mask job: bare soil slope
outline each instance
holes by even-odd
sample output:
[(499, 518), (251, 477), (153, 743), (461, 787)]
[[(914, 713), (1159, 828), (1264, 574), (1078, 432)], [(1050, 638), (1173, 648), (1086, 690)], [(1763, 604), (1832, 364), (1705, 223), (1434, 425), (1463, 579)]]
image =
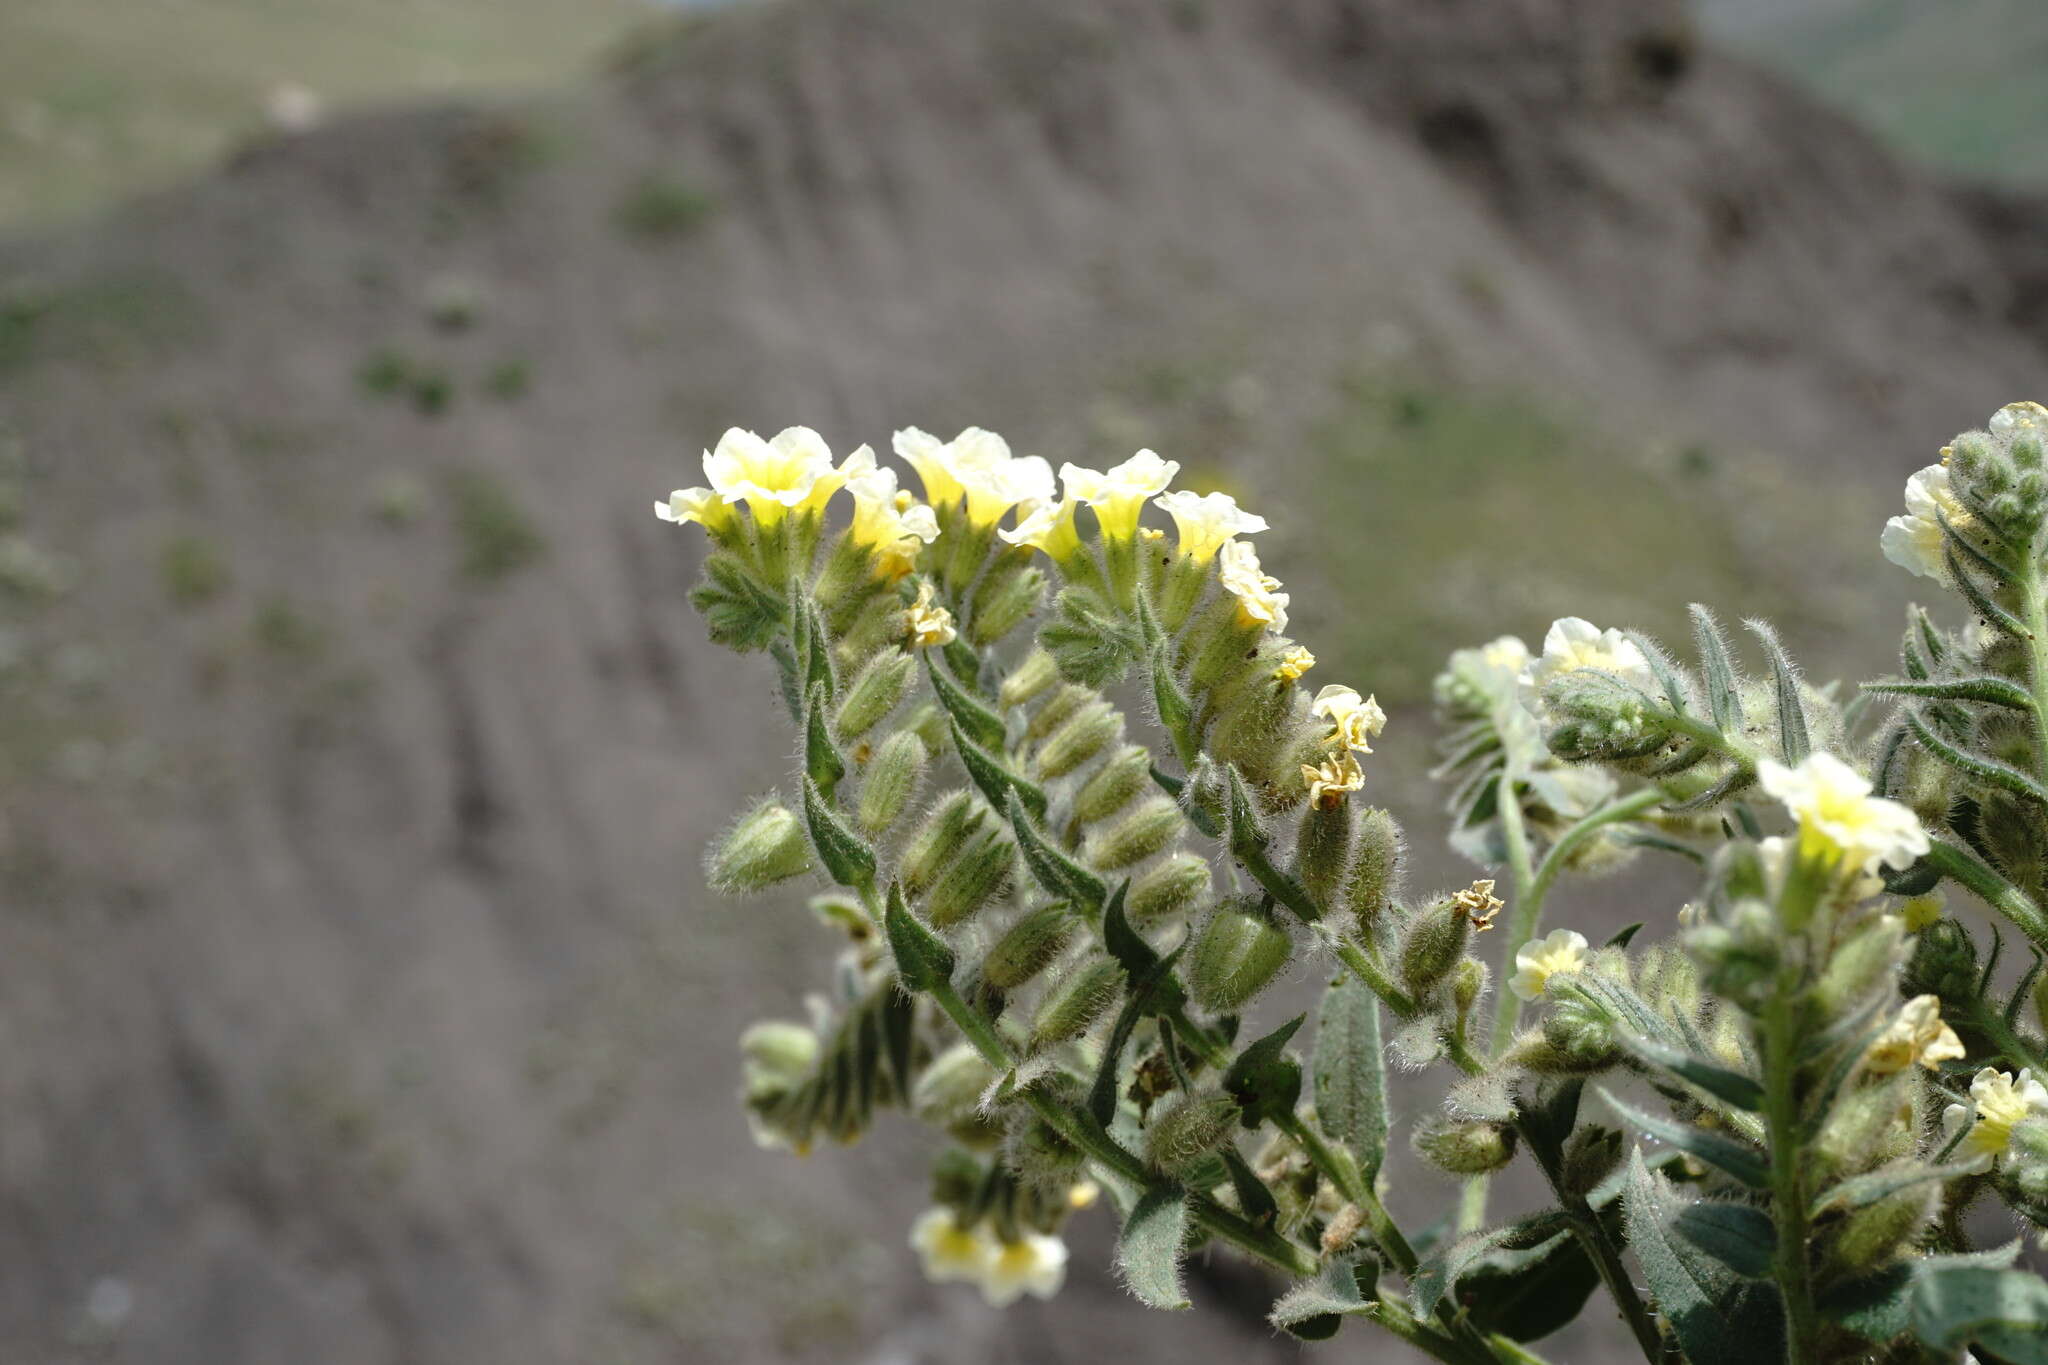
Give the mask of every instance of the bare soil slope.
[[(647, 513), (723, 426), (809, 423), (849, 446), (900, 425), (990, 424), (1057, 458), (1117, 457), (1145, 439), (1282, 506), (1272, 556), (1365, 686), (1381, 647), (1434, 658), (1462, 637), (1349, 646), (1383, 597), (1436, 592), (1456, 631), (1632, 610), (1703, 576), (1730, 613), (1784, 605), (1807, 643), (1881, 656), (1889, 621), (1846, 594), (1902, 477), (1941, 437), (2027, 390), (2042, 374), (2040, 218), (2008, 200), (1958, 201), (1780, 84), (1696, 46), (1677, 7), (1632, 0), (1401, 1), (793, 0), (679, 25), (590, 89), (544, 104), (395, 113), (252, 149), (203, 183), (136, 204), (94, 231), (0, 247), (0, 451), (18, 524), (0, 550), (6, 614), (0, 776), (0, 1359), (445, 1365), (508, 1361), (1097, 1359), (1107, 1353), (1255, 1359), (1268, 1334), (1215, 1317), (1143, 1318), (1087, 1256), (1058, 1312), (995, 1317), (917, 1282), (899, 1241), (919, 1198), (910, 1165), (876, 1144), (799, 1163), (752, 1152), (733, 1104), (732, 1035), (749, 1015), (795, 1014), (824, 948), (797, 903), (720, 904), (699, 889), (697, 853), (738, 796), (787, 782), (768, 679), (710, 653), (684, 600), (697, 550)], [(1454, 417), (1479, 453), (1424, 535), (1386, 508)], [(1563, 423), (1535, 466), (1510, 461), (1535, 411)], [(1400, 1195), (1421, 1216), (1446, 1192), (1419, 1180)], [(1580, 579), (1541, 569), (1551, 549), (1580, 558)], [(1474, 418), (1454, 395), (1515, 393)]]

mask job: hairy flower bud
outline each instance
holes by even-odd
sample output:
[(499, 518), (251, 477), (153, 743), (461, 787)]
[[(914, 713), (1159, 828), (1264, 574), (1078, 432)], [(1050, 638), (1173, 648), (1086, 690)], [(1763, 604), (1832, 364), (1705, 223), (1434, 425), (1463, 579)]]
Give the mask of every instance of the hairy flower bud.
[(1354, 853), (1344, 900), (1361, 933), (1370, 936), (1385, 919), (1401, 889), (1404, 850), (1400, 828), (1388, 811), (1371, 807), (1360, 815), (1354, 839)]
[(1128, 746), (1106, 760), (1084, 783), (1074, 798), (1073, 815), (1078, 822), (1089, 823), (1105, 819), (1121, 810), (1140, 793), (1150, 786), (1150, 752), (1141, 746)]
[(1445, 979), (1463, 955), (1471, 939), (1472, 925), (1464, 910), (1451, 898), (1440, 898), (1414, 914), (1405, 926), (1398, 952), (1398, 966), (1403, 985), (1415, 998), (1427, 995)]
[(993, 830), (966, 847), (942, 870), (927, 896), (925, 910), (932, 927), (942, 931), (967, 921), (1010, 887), (1015, 859), (1013, 845), (999, 832)]
[(963, 789), (950, 792), (938, 799), (905, 848), (899, 861), (898, 876), (905, 895), (914, 899), (933, 883), (955, 851), (986, 826), (989, 818), (985, 808), (973, 794)]
[(1354, 836), (1354, 813), (1349, 803), (1340, 801), (1328, 807), (1313, 805), (1301, 816), (1296, 842), (1295, 876), (1319, 906), (1334, 906), (1343, 892), (1350, 866)]
[(1009, 991), (1026, 984), (1053, 962), (1066, 948), (1071, 939), (1076, 922), (1065, 902), (1056, 902), (1028, 912), (1011, 926), (990, 950), (982, 964), (982, 979), (998, 990)]
[(1001, 641), (1038, 609), (1043, 599), (1046, 583), (1043, 573), (1034, 567), (1025, 567), (1019, 572), (999, 576), (992, 573), (975, 591), (967, 635), (978, 646), (985, 648)]
[(1418, 1128), (1412, 1142), (1417, 1153), (1444, 1171), (1456, 1175), (1475, 1175), (1491, 1173), (1505, 1167), (1514, 1155), (1516, 1143), (1514, 1128), (1492, 1121), (1470, 1121), (1461, 1123), (1438, 1123)]
[(812, 851), (803, 824), (796, 814), (771, 797), (758, 804), (738, 821), (731, 831), (710, 851), (706, 861), (706, 879), (718, 891), (735, 896), (756, 893), (811, 870)]
[(1835, 1170), (1849, 1175), (1910, 1153), (1916, 1125), (1909, 1123), (1912, 1092), (1917, 1083), (1904, 1071), (1879, 1084), (1864, 1086), (1843, 1096), (1832, 1109), (1814, 1145), (1818, 1153)]
[(1032, 1115), (1013, 1130), (1007, 1147), (1005, 1164), (1030, 1188), (1042, 1191), (1058, 1191), (1067, 1188), (1080, 1176), (1085, 1163), (1085, 1153), (1038, 1115)]
[(1878, 1269), (1906, 1249), (1931, 1220), (1941, 1188), (1937, 1182), (1926, 1182), (1906, 1188), (1853, 1212), (1844, 1222), (1830, 1247), (1830, 1260), (1844, 1272), (1852, 1275)]
[(1235, 1012), (1265, 988), (1288, 962), (1292, 952), (1291, 938), (1266, 915), (1228, 904), (1218, 907), (1201, 930), (1191, 954), (1188, 982), (1198, 1003), (1218, 1013)]
[(920, 1121), (942, 1128), (975, 1146), (990, 1133), (979, 1108), (981, 1096), (995, 1078), (995, 1073), (971, 1044), (959, 1043), (936, 1056), (917, 1078), (910, 1108)]
[(1093, 758), (1122, 734), (1123, 718), (1113, 705), (1105, 700), (1099, 700), (1078, 710), (1040, 745), (1036, 757), (1038, 772), (1046, 778), (1058, 778), (1074, 771)]
[(1469, 1016), (1471, 1010), (1483, 994), (1490, 980), (1490, 968), (1478, 959), (1469, 957), (1459, 960), (1452, 974), (1452, 999), (1457, 1018), (1462, 1022)]
[(820, 1050), (820, 1040), (814, 1031), (800, 1024), (769, 1019), (752, 1025), (741, 1034), (740, 1043), (743, 1061), (744, 1088), (747, 1099), (756, 1103), (769, 1101), (793, 1089), (807, 1079), (816, 1065)]
[(1133, 922), (1142, 926), (1184, 913), (1208, 895), (1211, 887), (1211, 870), (1206, 860), (1193, 854), (1177, 853), (1148, 869), (1132, 882), (1126, 898), (1126, 911)]
[(1043, 741), (1085, 706), (1103, 699), (1093, 689), (1072, 683), (1064, 683), (1042, 702), (1026, 726), (1025, 737), (1034, 742)]
[(905, 730), (891, 735), (875, 752), (868, 764), (863, 778), (856, 815), (859, 826), (871, 836), (882, 834), (892, 827), (914, 797), (923, 780), (927, 759), (924, 743), (916, 733)]
[(889, 649), (878, 653), (866, 663), (848, 684), (834, 719), (834, 730), (842, 741), (851, 741), (867, 733), (896, 707), (902, 698), (916, 667), (914, 659), (900, 649)]
[(1124, 987), (1125, 973), (1119, 964), (1107, 959), (1096, 959), (1055, 980), (1034, 1016), (1030, 1036), (1030, 1048), (1035, 1051), (1080, 1037), (1116, 1003)]
[(1060, 680), (1057, 665), (1052, 656), (1042, 648), (1034, 648), (1002, 682), (998, 695), (999, 704), (1005, 709), (1012, 709), (1026, 705)]
[(1890, 978), (1903, 959), (1906, 949), (1903, 921), (1895, 915), (1879, 915), (1837, 946), (1822, 972), (1816, 994), (1822, 1006), (1831, 1015), (1845, 1011)]
[(1542, 1035), (1559, 1057), (1565, 1059), (1562, 1069), (1578, 1073), (1598, 1071), (1619, 1061), (1619, 1050), (1615, 1043), (1611, 1024), (1581, 998), (1566, 996), (1555, 1001), (1542, 1022)]
[(1083, 856), (1091, 866), (1104, 871), (1113, 871), (1129, 867), (1161, 852), (1182, 835), (1186, 822), (1176, 802), (1162, 794), (1143, 801), (1113, 824), (1090, 835)]
[(1223, 1144), (1242, 1113), (1236, 1100), (1219, 1092), (1179, 1094), (1165, 1102), (1152, 1116), (1144, 1134), (1144, 1154), (1149, 1164), (1170, 1174), (1184, 1173)]
[(1931, 924), (1915, 936), (1913, 951), (1901, 979), (1902, 991), (1909, 996), (1932, 994), (1947, 1000), (1964, 1000), (1976, 995), (1979, 967), (1976, 948), (1964, 927), (1952, 917)]

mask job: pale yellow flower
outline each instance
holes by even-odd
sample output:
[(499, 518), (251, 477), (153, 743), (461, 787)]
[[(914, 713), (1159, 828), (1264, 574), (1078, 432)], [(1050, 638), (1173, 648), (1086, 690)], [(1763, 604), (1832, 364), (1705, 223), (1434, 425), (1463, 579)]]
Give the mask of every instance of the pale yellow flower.
[(877, 465), (872, 449), (865, 444), (850, 455), (838, 471), (854, 503), (854, 516), (847, 535), (854, 544), (872, 549), (875, 555), (875, 575), (892, 580), (910, 571), (920, 546), (931, 543), (940, 533), (932, 508), (918, 503), (898, 488), (895, 470)]
[(1280, 581), (1263, 572), (1255, 550), (1249, 542), (1233, 540), (1223, 544), (1218, 569), (1218, 580), (1222, 587), (1237, 598), (1239, 624), (1246, 627), (1268, 627), (1275, 631), (1284, 631), (1288, 622), (1287, 609), (1291, 596), (1279, 591)]
[(679, 525), (695, 522), (714, 532), (722, 532), (734, 525), (734, 515), (726, 501), (707, 487), (674, 490), (666, 501), (654, 503), (656, 514), (662, 521)]
[(1765, 758), (1758, 763), (1758, 782), (1765, 792), (1781, 801), (1801, 824), (1801, 852), (1823, 857), (1855, 872), (1874, 873), (1880, 865), (1904, 869), (1930, 849), (1929, 837), (1912, 811), (1903, 804), (1873, 796), (1870, 782), (1843, 761), (1823, 751), (1815, 751), (1794, 769)]
[(981, 1284), (999, 1253), (996, 1241), (979, 1225), (962, 1227), (954, 1210), (935, 1206), (919, 1216), (912, 1226), (910, 1243), (920, 1256), (926, 1278), (933, 1282), (964, 1281)]
[[(1615, 629), (1601, 630), (1584, 619), (1575, 617), (1556, 620), (1546, 635), (1541, 656), (1526, 662), (1527, 681), (1538, 691), (1555, 675), (1586, 669), (1596, 670), (1647, 687), (1654, 682), (1641, 649), (1623, 632)], [(1506, 638), (1487, 648), (1506, 652)]]
[(1987, 1066), (1977, 1073), (1971, 1085), (1972, 1105), (1952, 1103), (1943, 1111), (1943, 1132), (1950, 1138), (1967, 1123), (1971, 1124), (1956, 1153), (1972, 1169), (1984, 1171), (2007, 1152), (2013, 1127), (2031, 1117), (2048, 1116), (2048, 1089), (2025, 1068), (2016, 1076)]
[(1868, 1069), (1877, 1074), (1894, 1074), (1917, 1064), (1930, 1071), (1938, 1071), (1941, 1061), (1963, 1059), (1966, 1053), (1960, 1039), (1941, 1017), (1939, 997), (1926, 993), (1907, 1001), (1893, 1022), (1871, 1047), (1865, 1059)]
[(1273, 672), (1274, 679), (1284, 683), (1297, 681), (1315, 666), (1316, 658), (1305, 646), (1295, 645), (1284, 652)]
[(704, 455), (704, 470), (712, 489), (728, 504), (746, 503), (763, 526), (776, 524), (791, 509), (815, 510), (840, 484), (827, 447), (813, 430), (793, 426), (769, 441), (739, 428), (728, 429), (716, 448)]
[(1503, 635), (1478, 650), (1480, 661), (1489, 667), (1518, 677), (1530, 662), (1530, 652), (1525, 642), (1517, 636)]
[(942, 647), (953, 642), (957, 633), (952, 615), (947, 609), (936, 604), (934, 591), (929, 581), (919, 583), (917, 596), (907, 613), (910, 642), (913, 648)]
[(1946, 541), (1939, 519), (1945, 518), (1951, 526), (1960, 530), (1970, 523), (1969, 515), (1954, 493), (1948, 469), (1940, 463), (1919, 469), (1908, 481), (1905, 491), (1906, 515), (1893, 517), (1888, 521), (1881, 536), (1881, 549), (1888, 560), (1918, 576), (1941, 579), (1946, 571)]
[(2008, 435), (2021, 430), (2029, 430), (2048, 434), (2048, 408), (2035, 401), (2021, 401), (2006, 405), (1993, 415), (1988, 424), (1989, 430), (1995, 434)]
[(1513, 994), (1525, 1001), (1534, 1001), (1543, 995), (1554, 978), (1579, 972), (1587, 961), (1589, 944), (1585, 936), (1571, 929), (1559, 928), (1542, 939), (1524, 944), (1515, 955), (1515, 973), (1508, 984)]
[(1014, 528), (1000, 529), (997, 534), (1006, 543), (1038, 549), (1056, 561), (1063, 561), (1079, 550), (1080, 543), (1075, 524), (1075, 515), (1079, 504), (1070, 496), (1059, 500), (1041, 502), (1030, 508), (1020, 508), (1020, 519)]
[(1078, 1211), (1092, 1207), (1099, 1199), (1101, 1192), (1100, 1187), (1095, 1181), (1083, 1179), (1068, 1188), (1067, 1201), (1069, 1208)]
[(1088, 504), (1094, 511), (1105, 540), (1130, 540), (1136, 533), (1144, 502), (1165, 492), (1178, 471), (1179, 463), (1165, 460), (1147, 448), (1104, 473), (1067, 463), (1059, 473), (1068, 498)]
[(1268, 530), (1266, 519), (1242, 510), (1231, 496), (1219, 492), (1199, 496), (1187, 490), (1178, 490), (1153, 499), (1153, 505), (1167, 512), (1174, 520), (1178, 534), (1178, 553), (1205, 564), (1238, 535)]
[(1062, 1286), (1068, 1255), (1064, 1242), (1056, 1236), (1026, 1232), (1016, 1242), (998, 1242), (994, 1258), (983, 1267), (980, 1282), (984, 1297), (992, 1307), (1007, 1307), (1026, 1293), (1041, 1299), (1051, 1299)]
[(1015, 458), (1002, 436), (979, 428), (967, 428), (950, 442), (942, 442), (912, 427), (894, 433), (894, 449), (918, 472), (929, 502), (935, 507), (949, 506), (964, 497), (968, 521), (976, 527), (992, 525), (1017, 504), (1049, 501), (1055, 487), (1050, 466), (1040, 457)]
[(1334, 810), (1348, 793), (1359, 790), (1363, 786), (1364, 774), (1354, 755), (1347, 749), (1316, 766), (1301, 765), (1301, 773), (1308, 786), (1310, 801), (1317, 809)]
[(1373, 696), (1362, 697), (1354, 688), (1333, 683), (1322, 688), (1312, 702), (1311, 715), (1331, 721), (1335, 729), (1335, 739), (1357, 753), (1367, 754), (1372, 752), (1369, 741), (1383, 731), (1388, 718)]

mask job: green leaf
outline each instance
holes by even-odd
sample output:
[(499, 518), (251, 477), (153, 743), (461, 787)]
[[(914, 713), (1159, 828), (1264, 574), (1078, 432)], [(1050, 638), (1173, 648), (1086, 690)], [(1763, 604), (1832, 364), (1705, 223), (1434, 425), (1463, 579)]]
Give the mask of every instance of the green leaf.
[(1850, 1178), (1821, 1193), (1813, 1200), (1809, 1217), (1817, 1218), (1833, 1210), (1849, 1212), (1883, 1200), (1899, 1192), (1930, 1181), (1952, 1178), (1962, 1173), (1959, 1167), (1909, 1163)]
[(1690, 1204), (1678, 1212), (1668, 1225), (1675, 1234), (1737, 1274), (1751, 1279), (1770, 1276), (1778, 1237), (1769, 1215), (1755, 1206), (1728, 1201), (1709, 1200)]
[(1763, 1159), (1753, 1148), (1724, 1135), (1697, 1128), (1630, 1106), (1602, 1088), (1599, 1093), (1625, 1123), (1686, 1152), (1753, 1188), (1763, 1189), (1769, 1184), (1769, 1173)]
[(1990, 597), (1965, 568), (1956, 551), (1959, 546), (1967, 558), (1980, 565), (1990, 565), (1995, 578), (2006, 573), (1971, 547), (1948, 526), (1945, 518), (1940, 518), (1943, 529), (1947, 533), (1944, 560), (1951, 579), (1984, 621), (2002, 630), (2015, 639), (2024, 639), (2027, 634), (2025, 626)]
[(1916, 1274), (1909, 1296), (1908, 1311), (1912, 1333), (1930, 1348), (1951, 1352), (1973, 1344), (1999, 1356), (2012, 1365), (2048, 1365), (2048, 1282), (2027, 1271), (1980, 1266), (1958, 1266)]
[(816, 784), (823, 795), (829, 799), (846, 772), (846, 766), (830, 734), (829, 713), (830, 709), (824, 684), (813, 682), (810, 687), (805, 710), (805, 761), (807, 776)]
[(1312, 1066), (1317, 1117), (1324, 1130), (1352, 1153), (1368, 1183), (1375, 1178), (1385, 1158), (1389, 1125), (1384, 1057), (1377, 1000), (1361, 982), (1348, 974), (1327, 988), (1321, 1003)]
[(1161, 1185), (1146, 1190), (1124, 1224), (1117, 1252), (1117, 1263), (1132, 1294), (1150, 1307), (1168, 1310), (1184, 1309), (1190, 1306), (1181, 1284), (1180, 1266), (1187, 1229), (1186, 1197), (1178, 1187)]
[(1627, 634), (1643, 656), (1652, 674), (1658, 681), (1672, 714), (1683, 717), (1691, 715), (1687, 690), (1676, 669), (1656, 641), (1638, 631), (1631, 631)]
[(1965, 751), (1938, 734), (1919, 711), (1909, 711), (1904, 718), (1914, 737), (1926, 751), (1964, 774), (2027, 799), (2048, 804), (2048, 788), (2043, 788), (2034, 778), (1999, 760)]
[[(1551, 1210), (1454, 1244), (1445, 1251), (1439, 1299), (1447, 1297), (1483, 1331), (1496, 1332), (1518, 1341), (1534, 1341), (1568, 1324), (1579, 1314), (1599, 1281), (1598, 1270), (1560, 1212)], [(1424, 1301), (1425, 1313), (1433, 1313), (1437, 1303)], [(1429, 1292), (1420, 1282), (1417, 1294)]]
[(1014, 831), (1025, 862), (1036, 880), (1052, 895), (1071, 901), (1091, 916), (1104, 904), (1107, 889), (1101, 878), (1050, 841), (1025, 809), (1020, 793), (1012, 787), (1007, 793), (1007, 816)]
[(1116, 1117), (1122, 1055), (1139, 1021), (1146, 1017), (1143, 1002), (1134, 996), (1125, 1001), (1107, 1037), (1087, 1099), (1087, 1110), (1096, 1123), (1106, 1128)]
[(796, 605), (796, 620), (801, 623), (802, 641), (801, 654), (804, 665), (804, 686), (807, 694), (814, 688), (822, 687), (828, 708), (837, 698), (837, 682), (832, 663), (831, 638), (824, 625), (815, 599), (803, 590), (800, 583), (792, 583), (790, 598)]
[(1375, 1300), (1360, 1289), (1360, 1275), (1376, 1278), (1376, 1265), (1369, 1259), (1357, 1266), (1343, 1260), (1331, 1261), (1316, 1278), (1298, 1283), (1275, 1303), (1267, 1319), (1273, 1326), (1305, 1341), (1323, 1341), (1335, 1336), (1344, 1317), (1366, 1314)]
[(1970, 702), (2006, 707), (2026, 711), (2034, 711), (2034, 701), (2029, 693), (2007, 679), (1993, 675), (1978, 675), (1965, 678), (1921, 681), (1911, 680), (1891, 680), (1864, 683), (1864, 691), (1872, 694)]
[(1709, 609), (1695, 602), (1690, 608), (1697, 649), (1700, 657), (1711, 715), (1718, 730), (1725, 735), (1739, 735), (1745, 724), (1729, 648), (1718, 624)]
[(1240, 1212), (1256, 1227), (1271, 1227), (1278, 1221), (1279, 1209), (1272, 1192), (1252, 1171), (1234, 1145), (1225, 1143), (1217, 1153), (1229, 1174)]
[[(997, 754), (1002, 750), (1006, 735), (1006, 726), (1000, 714), (962, 688), (934, 659), (930, 651), (925, 651), (926, 671), (938, 699), (955, 724), (983, 749)], [(1000, 806), (1001, 802), (991, 795), (991, 802)]]
[(1035, 819), (1044, 819), (1048, 801), (1042, 789), (1011, 771), (997, 758), (975, 743), (954, 717), (951, 727), (956, 749), (971, 780), (995, 809), (1007, 809), (1009, 792), (1014, 791)]
[(1740, 1109), (1751, 1112), (1759, 1112), (1765, 1099), (1761, 1084), (1749, 1076), (1725, 1068), (1681, 1048), (1618, 1030), (1615, 1041), (1644, 1063), (1675, 1076)]
[(806, 777), (804, 784), (804, 808), (808, 830), (821, 862), (830, 876), (841, 885), (858, 888), (872, 888), (876, 864), (874, 851), (844, 820), (838, 811), (825, 799), (816, 782)]
[(1176, 755), (1184, 769), (1191, 769), (1199, 753), (1193, 738), (1193, 711), (1189, 699), (1179, 683), (1171, 665), (1169, 645), (1162, 640), (1152, 651), (1150, 669), (1152, 676), (1155, 703), (1161, 724), (1174, 743)]
[(1744, 623), (1763, 645), (1771, 668), (1776, 700), (1781, 754), (1788, 765), (1797, 766), (1811, 751), (1808, 723), (1803, 706), (1796, 671), (1772, 627), (1765, 621), (1754, 619)]
[(1300, 1096), (1303, 1078), (1301, 1066), (1284, 1052), (1285, 1046), (1307, 1017), (1299, 1015), (1246, 1047), (1231, 1063), (1222, 1079), (1223, 1090), (1237, 1100), (1242, 1109), (1242, 1125), (1255, 1130), (1266, 1121), (1291, 1116)]
[(897, 885), (891, 882), (884, 916), (885, 930), (897, 967), (898, 976), (909, 991), (925, 993), (949, 982), (955, 966), (955, 958), (951, 950), (910, 912)]
[(1726, 1264), (1673, 1233), (1672, 1224), (1680, 1210), (1663, 1177), (1651, 1174), (1638, 1149), (1632, 1152), (1624, 1198), (1624, 1215), (1630, 1243), (1662, 1315), (1669, 1321), (1690, 1365), (1751, 1365), (1782, 1358), (1784, 1337), (1782, 1302), (1773, 1286), (1735, 1274)]

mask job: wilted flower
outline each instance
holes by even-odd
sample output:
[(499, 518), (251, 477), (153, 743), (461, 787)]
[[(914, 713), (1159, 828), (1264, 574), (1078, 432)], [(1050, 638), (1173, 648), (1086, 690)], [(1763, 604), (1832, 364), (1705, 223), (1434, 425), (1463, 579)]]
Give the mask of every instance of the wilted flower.
[(1268, 530), (1266, 519), (1242, 510), (1230, 495), (1218, 492), (1201, 495), (1183, 489), (1153, 499), (1153, 503), (1173, 517), (1178, 535), (1178, 553), (1205, 564), (1238, 535)]
[(1281, 587), (1279, 580), (1263, 572), (1255, 550), (1248, 542), (1232, 540), (1223, 545), (1217, 578), (1225, 590), (1237, 597), (1239, 623), (1245, 626), (1265, 626), (1277, 631), (1285, 630), (1288, 621), (1287, 612), (1290, 596), (1277, 590)]
[(911, 647), (918, 648), (949, 645), (954, 641), (957, 633), (952, 615), (945, 607), (937, 605), (934, 591), (929, 581), (919, 583), (917, 596), (907, 613)]
[(1904, 869), (1930, 849), (1929, 837), (1912, 811), (1901, 803), (1871, 795), (1871, 783), (1843, 761), (1823, 751), (1815, 751), (1793, 769), (1766, 758), (1758, 764), (1758, 782), (1767, 793), (1781, 801), (1801, 824), (1801, 852), (1826, 858), (1853, 870), (1872, 873), (1881, 865)]
[(2008, 1150), (2013, 1128), (2026, 1118), (2048, 1115), (2048, 1089), (2025, 1068), (2015, 1076), (1986, 1066), (1977, 1073), (1971, 1084), (1972, 1104), (1951, 1103), (1943, 1113), (1943, 1133), (1951, 1137), (1974, 1118), (1957, 1151), (1971, 1168), (1981, 1171), (1987, 1169)]
[(1274, 679), (1281, 682), (1296, 682), (1316, 665), (1315, 656), (1304, 646), (1294, 645), (1283, 653), (1273, 672)]
[(1475, 880), (1468, 889), (1456, 893), (1452, 898), (1452, 905), (1467, 918), (1477, 933), (1492, 928), (1492, 922), (1505, 902), (1493, 894), (1496, 883), (1493, 879)]
[(1575, 930), (1560, 928), (1541, 939), (1524, 944), (1515, 955), (1515, 973), (1508, 983), (1509, 989), (1521, 1000), (1533, 1001), (1541, 997), (1554, 977), (1577, 972), (1586, 964), (1589, 941)]
[(1334, 809), (1347, 794), (1360, 789), (1364, 780), (1363, 772), (1354, 755), (1348, 749), (1316, 766), (1302, 765), (1301, 772), (1308, 785), (1310, 800), (1319, 809)]
[(1967, 513), (1953, 492), (1948, 467), (1936, 463), (1914, 473), (1904, 489), (1907, 514), (1889, 519), (1881, 536), (1881, 549), (1887, 559), (1918, 576), (1940, 579), (1945, 573), (1946, 545), (1940, 519), (1945, 517), (1952, 527), (1966, 523)]
[(1353, 751), (1364, 754), (1373, 752), (1368, 741), (1383, 731), (1388, 718), (1374, 697), (1362, 697), (1354, 688), (1332, 683), (1319, 691), (1311, 707), (1311, 715), (1331, 721), (1335, 728), (1334, 739)]
[(1067, 463), (1059, 472), (1068, 499), (1088, 504), (1094, 510), (1104, 540), (1129, 540), (1135, 535), (1144, 501), (1165, 492), (1179, 468), (1178, 462), (1164, 460), (1148, 448), (1104, 473)]
[(1878, 1074), (1893, 1074), (1917, 1064), (1931, 1071), (1938, 1070), (1941, 1061), (1962, 1059), (1967, 1055), (1960, 1039), (1941, 1017), (1939, 996), (1924, 994), (1907, 1001), (1893, 1022), (1871, 1047), (1866, 1058), (1866, 1067)]

